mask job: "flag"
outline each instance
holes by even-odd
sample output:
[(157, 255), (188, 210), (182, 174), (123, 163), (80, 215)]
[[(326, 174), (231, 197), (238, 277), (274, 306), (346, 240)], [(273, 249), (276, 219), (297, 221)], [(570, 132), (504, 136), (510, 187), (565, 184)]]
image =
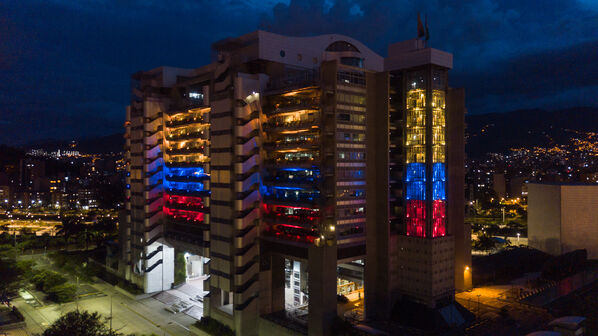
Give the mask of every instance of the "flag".
[(421, 38), (425, 36), (425, 31), (424, 26), (421, 20), (420, 14), (418, 12), (418, 24), (417, 31), (418, 29), (417, 38)]
[(427, 15), (426, 14), (425, 21), (425, 40), (428, 41), (430, 36), (429, 35), (429, 31), (427, 19)]

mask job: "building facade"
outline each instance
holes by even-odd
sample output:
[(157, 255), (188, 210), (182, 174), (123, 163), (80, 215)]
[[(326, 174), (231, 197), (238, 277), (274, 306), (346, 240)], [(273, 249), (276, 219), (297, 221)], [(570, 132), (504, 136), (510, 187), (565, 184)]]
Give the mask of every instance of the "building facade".
[(403, 298), (434, 308), (452, 301), (455, 289), (463, 288), (463, 268), (469, 264), (469, 233), (463, 223), (463, 160), (464, 98), (462, 90), (448, 89), (447, 72), (452, 66), (452, 55), (427, 47), (418, 39), (390, 45), (388, 58), (379, 56), (357, 40), (336, 34), (299, 38), (259, 31), (213, 44), (214, 62), (201, 68), (188, 70), (163, 67), (134, 75), (133, 99), (127, 113), (128, 202), (121, 223), (121, 269), (127, 278), (149, 292), (168, 290), (176, 282), (173, 276), (178, 250), (203, 259), (204, 314), (230, 326), (239, 335), (269, 334), (291, 328), (316, 335), (331, 334), (337, 312), (337, 293), (364, 289), (366, 314), (373, 319), (388, 316), (395, 300)]
[(590, 260), (598, 258), (598, 196), (598, 185), (570, 184), (556, 184), (528, 183), (528, 245), (544, 252), (554, 255), (559, 255), (579, 249), (586, 249)]

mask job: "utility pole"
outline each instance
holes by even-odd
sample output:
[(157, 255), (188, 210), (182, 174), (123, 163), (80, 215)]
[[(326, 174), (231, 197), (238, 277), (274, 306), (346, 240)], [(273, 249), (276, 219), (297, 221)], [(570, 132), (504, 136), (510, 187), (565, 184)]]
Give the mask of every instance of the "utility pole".
[(112, 326), (113, 312), (112, 307), (113, 309), (112, 305), (113, 293), (111, 293), (110, 298), (110, 332), (112, 332)]
[(79, 288), (79, 278), (80, 277), (76, 276), (77, 281), (76, 292), (76, 307), (77, 311), (79, 311), (78, 304), (79, 294), (78, 296)]

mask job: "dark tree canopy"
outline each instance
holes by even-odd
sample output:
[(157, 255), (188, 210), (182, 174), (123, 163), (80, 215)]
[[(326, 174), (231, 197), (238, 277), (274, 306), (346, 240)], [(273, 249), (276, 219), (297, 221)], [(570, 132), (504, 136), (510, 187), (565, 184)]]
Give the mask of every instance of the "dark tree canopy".
[(102, 318), (100, 314), (96, 312), (92, 313), (85, 311), (72, 311), (58, 318), (48, 329), (47, 328), (41, 336), (62, 336), (66, 335), (73, 336), (121, 336), (122, 334), (109, 330), (102, 321)]

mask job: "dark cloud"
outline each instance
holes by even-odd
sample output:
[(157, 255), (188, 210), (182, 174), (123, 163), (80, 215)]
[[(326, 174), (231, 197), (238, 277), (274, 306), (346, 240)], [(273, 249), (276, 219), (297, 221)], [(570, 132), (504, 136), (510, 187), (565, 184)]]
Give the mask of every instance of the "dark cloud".
[[(453, 83), (467, 88), (468, 103), (469, 109), (475, 111), (492, 112), (503, 111), (507, 109), (538, 107), (563, 107), (587, 105), (598, 106), (598, 101), (594, 94), (587, 94), (595, 90), (598, 84), (598, 39), (565, 47), (536, 52), (488, 63), (485, 72), (469, 72), (463, 71), (453, 74)], [(494, 100), (494, 104), (489, 104), (489, 99)]]
[(250, 32), (259, 27), (279, 33), (304, 36), (326, 33), (341, 33), (357, 38), (383, 56), (389, 43), (415, 37), (417, 12), (427, 13), (431, 34), (430, 45), (455, 53), (455, 61), (452, 83), (467, 88), (469, 111), (475, 113), (507, 110), (523, 107), (572, 106), (580, 104), (598, 104), (589, 94), (596, 86), (596, 32), (598, 28), (598, 8), (590, 1), (561, 1), (507, 0), (436, 1), (324, 0), (284, 1), (238, 0), (5, 0), (0, 3), (0, 133), (0, 142), (15, 143), (43, 137), (67, 138), (120, 131), (129, 94), (129, 77), (132, 72), (162, 65), (197, 67), (209, 61), (211, 44), (220, 39)]

